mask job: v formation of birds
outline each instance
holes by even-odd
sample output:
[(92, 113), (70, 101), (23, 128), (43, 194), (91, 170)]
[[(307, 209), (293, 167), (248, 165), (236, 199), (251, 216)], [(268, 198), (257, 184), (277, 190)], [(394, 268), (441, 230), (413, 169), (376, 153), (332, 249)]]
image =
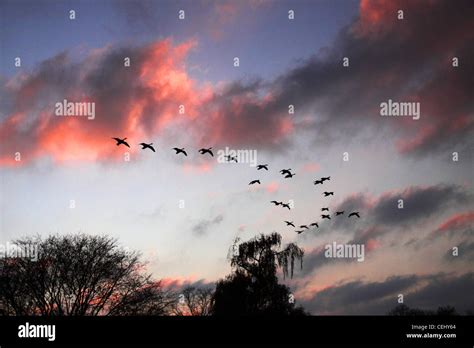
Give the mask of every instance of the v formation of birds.
[[(318, 222), (314, 222), (307, 224), (300, 225), (298, 230), (296, 230), (296, 226), (293, 221), (286, 221), (285, 219), (286, 226), (292, 226), (297, 234), (301, 234), (312, 227), (319, 228)], [(296, 174), (292, 172), (291, 168), (279, 170), (279, 173), (283, 175), (284, 179), (293, 178)], [(122, 138), (113, 137), (117, 146), (121, 145), (131, 148), (126, 138), (120, 139)], [(289, 210), (291, 210), (290, 203), (285, 203), (273, 200), (269, 202), (276, 206), (280, 206)], [(325, 181), (330, 181), (332, 177), (328, 176), (329, 177), (322, 177), (313, 181), (314, 185), (323, 185)], [(329, 207), (323, 207), (320, 212), (328, 212), (327, 214), (321, 214), (321, 219), (331, 220), (331, 214), (329, 213)], [(142, 150), (148, 149), (156, 153), (153, 143), (145, 143), (143, 142), (138, 145), (142, 145)], [(212, 147), (208, 148), (202, 148), (197, 151), (202, 155), (208, 154), (213, 157)], [(181, 154), (187, 157), (188, 155), (185, 149), (174, 147), (173, 149), (177, 155)], [(269, 170), (269, 164), (260, 164), (256, 166), (256, 170)], [(233, 162), (238, 163), (238, 159), (235, 157), (227, 155), (225, 157), (228, 162)], [(347, 218), (355, 217), (360, 218), (360, 213), (356, 211), (348, 214)], [(325, 197), (334, 196), (334, 192), (330, 191), (325, 191), (322, 193)], [(332, 216), (340, 216), (345, 214), (345, 211), (336, 211)], [(249, 185), (261, 184), (260, 179), (250, 181)]]

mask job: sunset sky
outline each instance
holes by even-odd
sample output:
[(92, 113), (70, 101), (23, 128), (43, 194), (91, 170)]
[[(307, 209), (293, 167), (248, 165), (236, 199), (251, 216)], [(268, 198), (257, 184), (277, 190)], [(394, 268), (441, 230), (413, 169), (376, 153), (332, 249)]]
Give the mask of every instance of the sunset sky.
[[(409, 307), (433, 308), (450, 304), (462, 312), (474, 308), (474, 163), (474, 3), (470, 1), (285, 0), (107, 1), (3, 0), (0, 4), (0, 244), (24, 236), (74, 233), (105, 234), (116, 237), (122, 246), (141, 251), (151, 273), (169, 286), (212, 283), (230, 272), (227, 252), (235, 237), (245, 240), (261, 233), (280, 232), (284, 243), (295, 242), (305, 250), (303, 270), (296, 270), (293, 280), (280, 280), (292, 288), (296, 301), (313, 314), (384, 314), (396, 305), (400, 293)], [(217, 159), (197, 153), (200, 147), (213, 147), (214, 153), (225, 148), (256, 151), (258, 164), (269, 164), (269, 171), (258, 170), (247, 163), (218, 163)], [(364, 244), (365, 261), (327, 259), (323, 247), (334, 242)], [(55, 116), (55, 105), (62, 100), (95, 102), (95, 119)], [(380, 117), (380, 104), (389, 100), (420, 103), (421, 117)], [(297, 226), (319, 221), (319, 227), (298, 235), (283, 220), (293, 220)], [(345, 215), (321, 221), (321, 207), (345, 211)], [(292, 211), (271, 205), (271, 200), (295, 202)], [(111, 137), (128, 138), (131, 148), (116, 146)], [(139, 149), (140, 142), (153, 142), (157, 153)], [(297, 175), (287, 180), (278, 171), (290, 167)], [(172, 147), (185, 147), (189, 157), (175, 155)], [(321, 176), (332, 176), (322, 185), (312, 185)], [(360, 211), (361, 219), (346, 217), (350, 211)], [(260, 179), (261, 185), (247, 185), (253, 179)], [(452, 256), (452, 247), (458, 247), (460, 256)], [(334, 196), (324, 197), (322, 191), (334, 191)], [(179, 10), (185, 10), (185, 19), (178, 19)], [(404, 200), (404, 209), (398, 209), (398, 199)], [(294, 10), (295, 19), (288, 19), (289, 10)], [(343, 66), (343, 57), (349, 57), (349, 66)], [(294, 105), (295, 114), (289, 114), (288, 105)], [(124, 66), (124, 58), (130, 58), (130, 67)], [(21, 66), (15, 66), (15, 58), (21, 58)], [(70, 10), (74, 10), (76, 18), (70, 20)], [(129, 150), (130, 161), (123, 160)]]

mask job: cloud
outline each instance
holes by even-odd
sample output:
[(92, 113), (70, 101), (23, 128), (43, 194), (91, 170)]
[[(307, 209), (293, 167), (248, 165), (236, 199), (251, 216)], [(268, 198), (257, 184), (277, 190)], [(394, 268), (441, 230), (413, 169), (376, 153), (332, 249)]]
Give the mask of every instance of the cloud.
[[(0, 134), (2, 141), (0, 152), (0, 165), (20, 165), (48, 156), (57, 163), (73, 161), (110, 161), (123, 159), (123, 150), (115, 146), (111, 136), (127, 137), (131, 145), (158, 137), (165, 141), (207, 146), (242, 145), (270, 149), (291, 133), (292, 127), (288, 115), (255, 117), (270, 102), (260, 98), (253, 90), (258, 81), (246, 85), (238, 82), (217, 86), (199, 84), (188, 76), (186, 68), (186, 56), (197, 44), (193, 39), (176, 45), (168, 39), (137, 47), (117, 47), (109, 46), (93, 50), (80, 62), (74, 62), (67, 51), (43, 62), (33, 70), (3, 82), (2, 91), (12, 98), (0, 120)], [(85, 117), (59, 117), (54, 115), (54, 105), (65, 100), (77, 102), (94, 102), (96, 106), (96, 118), (88, 121)], [(21, 152), (22, 162), (14, 162), (15, 152)], [(207, 171), (202, 165), (184, 170)], [(130, 58), (130, 67), (123, 66), (125, 57)], [(178, 113), (180, 104), (186, 107), (183, 115)], [(133, 145), (129, 151), (133, 154), (138, 150)]]
[(210, 288), (215, 288), (215, 283), (211, 281), (204, 279), (193, 280), (192, 278), (164, 278), (160, 280), (161, 286), (165, 289), (177, 292), (181, 291), (186, 288), (189, 287), (201, 288), (205, 289)]
[[(474, 49), (470, 43), (474, 37), (474, 27), (470, 18), (474, 13), (474, 8), (469, 1), (460, 1), (453, 7), (448, 1), (440, 0), (425, 6), (422, 2), (394, 1), (362, 1), (359, 18), (342, 30), (333, 44), (269, 82), (249, 83), (238, 88), (247, 98), (233, 99), (241, 113), (237, 116), (245, 118), (258, 114), (260, 122), (269, 122), (274, 130), (283, 127), (290, 133), (297, 127), (313, 134), (316, 142), (326, 144), (361, 135), (366, 135), (377, 129), (379, 134), (388, 134), (393, 148), (403, 154), (421, 156), (455, 150), (461, 152), (467, 150), (472, 143), (474, 127), (473, 113), (474, 109), (471, 94), (474, 84), (470, 78), (474, 68), (468, 61), (474, 54)], [(380, 116), (380, 103), (388, 100), (421, 102), (421, 118), (417, 121), (405, 118), (389, 119)], [(290, 104), (295, 106), (297, 112), (291, 122), (284, 116)], [(451, 59), (455, 54), (465, 63), (457, 68), (452, 68)], [(406, 19), (401, 21), (396, 17), (399, 8), (404, 8)], [(350, 66), (346, 68), (342, 66), (342, 57), (350, 58)], [(228, 91), (221, 94), (219, 100), (226, 100), (226, 94), (231, 95), (235, 98), (236, 94)], [(271, 148), (276, 148), (282, 144), (275, 143)]]
[[(453, 207), (458, 207), (472, 202), (472, 196), (461, 187), (456, 185), (440, 184), (429, 186), (413, 186), (402, 189), (387, 191), (376, 197), (361, 193), (349, 196), (335, 208), (335, 210), (348, 212), (355, 211), (359, 211), (365, 220), (377, 225), (394, 226), (398, 226), (427, 219), (437, 214), (443, 214), (444, 210), (447, 210)], [(342, 219), (335, 223), (335, 227), (341, 227), (348, 226), (351, 222), (346, 219)], [(398, 199), (403, 199), (403, 208), (399, 210), (398, 205)]]
[[(187, 105), (187, 117), (194, 117), (195, 109), (203, 98), (206, 89), (198, 90), (196, 85), (187, 75), (184, 69), (184, 58), (196, 42), (190, 41), (174, 46), (170, 40), (164, 40), (142, 47), (108, 47), (98, 50), (93, 50), (82, 62), (73, 62), (66, 51), (42, 63), (34, 70), (24, 75), (18, 82), (9, 84), (10, 93), (14, 96), (14, 102), (6, 117), (0, 124), (0, 134), (5, 141), (0, 151), (0, 160), (5, 164), (17, 150), (22, 154), (22, 162), (26, 163), (39, 157), (48, 156), (58, 163), (69, 161), (104, 161), (121, 158), (124, 154), (114, 146), (113, 136), (128, 137), (130, 143), (134, 144), (154, 136), (175, 121), (179, 104)], [(88, 120), (83, 117), (59, 117), (54, 115), (54, 104), (62, 100), (96, 102), (96, 116), (94, 120)], [(131, 67), (124, 67), (124, 57), (130, 57)], [(131, 153), (135, 152), (137, 147), (132, 145)]]
[(469, 234), (474, 235), (474, 211), (470, 211), (465, 213), (457, 213), (451, 216), (446, 220), (440, 224), (440, 225), (433, 233), (433, 235), (438, 235), (447, 233), (452, 235), (453, 234)]
[(359, 280), (337, 283), (324, 289), (315, 292), (310, 299), (302, 301), (302, 305), (313, 314), (374, 315), (383, 315), (397, 305), (398, 294), (404, 294), (404, 303), (410, 307), (426, 309), (435, 309), (440, 306), (453, 305), (460, 312), (474, 308), (474, 300), (471, 295), (474, 289), (474, 272), (460, 275), (435, 274), (427, 275), (402, 275), (389, 277), (383, 281), (366, 282)]
[(195, 235), (200, 236), (207, 234), (208, 230), (213, 226), (218, 225), (223, 221), (223, 217), (220, 213), (220, 215), (217, 215), (214, 219), (210, 220), (202, 220), (200, 221), (192, 227), (192, 230)]

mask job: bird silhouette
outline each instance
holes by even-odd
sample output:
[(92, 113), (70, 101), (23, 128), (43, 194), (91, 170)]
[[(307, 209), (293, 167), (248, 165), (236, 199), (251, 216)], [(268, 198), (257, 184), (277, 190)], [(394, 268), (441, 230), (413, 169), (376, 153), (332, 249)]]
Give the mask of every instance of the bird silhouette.
[(328, 177), (322, 177), (321, 179), (323, 182), (327, 180), (328, 181), (330, 181), (330, 176)]
[(332, 195), (334, 195), (334, 192), (325, 192), (323, 193), (325, 197)]
[(287, 169), (280, 170), (280, 173), (283, 175), (287, 174), (291, 174), (291, 168)]
[(119, 139), (121, 138), (113, 137), (112, 139), (116, 140), (117, 143), (115, 144), (118, 146), (122, 144), (130, 148), (129, 144), (125, 141), (128, 138)]
[(300, 228), (308, 229), (309, 227), (306, 225), (301, 225)]
[(318, 223), (314, 222), (316, 223), (311, 223), (310, 226), (316, 226), (318, 228), (319, 227)]
[(187, 154), (185, 150), (183, 149), (185, 148), (175, 148), (177, 147), (174, 148), (172, 149), (176, 151), (176, 154), (182, 153), (183, 154), (186, 156), (187, 156)]
[(303, 230), (296, 230), (295, 232), (299, 234), (300, 234), (305, 231)]
[(263, 164), (265, 165), (257, 165), (257, 170), (259, 170), (264, 169), (268, 171), (268, 164)]
[(281, 203), (282, 207), (284, 207), (290, 210), (291, 209), (289, 204), (282, 203), (282, 205)]
[(289, 173), (285, 175), (284, 178), (291, 178), (296, 175), (293, 173)]
[(327, 207), (323, 207), (325, 208), (321, 208), (321, 211), (329, 211), (329, 208)]
[(331, 219), (330, 216), (331, 215), (322, 215), (320, 216), (324, 219)]
[(314, 183), (314, 185), (321, 184), (323, 184), (323, 180), (315, 180)]
[(274, 201), (274, 200), (270, 202), (273, 203), (275, 206), (282, 205), (282, 202)]
[(143, 146), (142, 147), (142, 149), (144, 149), (148, 148), (154, 152), (156, 152), (153, 146), (152, 147), (153, 143), (148, 144), (146, 143), (140, 143), (139, 145)]
[(254, 180), (250, 182), (249, 185), (257, 184), (261, 184), (260, 180)]
[(337, 211), (336, 213), (336, 217), (337, 216), (344, 214), (344, 211)]
[(234, 161), (235, 163), (239, 163), (238, 162), (237, 158), (229, 155), (224, 156), (226, 157), (228, 163), (229, 162)]
[(357, 216), (357, 218), (360, 218), (359, 212), (353, 212), (349, 214), (348, 217), (348, 218), (352, 216)]
[(284, 221), (288, 227), (289, 226), (295, 227), (294, 223), (291, 221)]
[(211, 155), (212, 157), (214, 156), (212, 150), (211, 152), (212, 147), (208, 148), (203, 148), (197, 151), (201, 154), (203, 154), (207, 153)]

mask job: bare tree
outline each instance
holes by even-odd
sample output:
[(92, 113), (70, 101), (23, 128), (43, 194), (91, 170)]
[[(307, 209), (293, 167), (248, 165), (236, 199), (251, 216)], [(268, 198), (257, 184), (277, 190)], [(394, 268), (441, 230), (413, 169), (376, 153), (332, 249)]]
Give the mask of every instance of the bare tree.
[(38, 247), (37, 260), (23, 257), (10, 258), (6, 257), (0, 259), (0, 315), (76, 315), (80, 316), (99, 315), (161, 315), (168, 312), (174, 299), (171, 293), (162, 290), (160, 283), (152, 280), (150, 276), (144, 273), (144, 264), (140, 261), (138, 253), (125, 251), (118, 246), (116, 240), (106, 236), (91, 236), (80, 234), (79, 235), (51, 236), (43, 240), (39, 237), (22, 239), (15, 242), (20, 248), (26, 248), (32, 244)]
[(179, 300), (174, 304), (172, 312), (174, 315), (183, 316), (206, 316), (211, 315), (212, 308), (213, 304), (213, 289), (207, 288), (197, 288), (192, 286), (184, 289), (180, 295), (179, 293)]

